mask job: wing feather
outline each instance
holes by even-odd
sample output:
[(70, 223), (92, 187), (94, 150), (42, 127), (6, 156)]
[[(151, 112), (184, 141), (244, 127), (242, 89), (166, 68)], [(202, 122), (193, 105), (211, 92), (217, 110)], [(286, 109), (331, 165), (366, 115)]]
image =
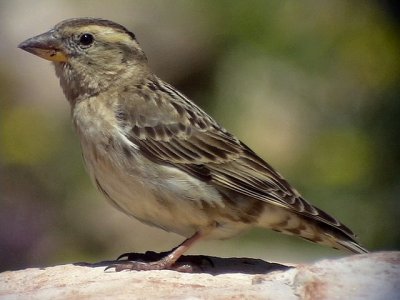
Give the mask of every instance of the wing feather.
[[(201, 179), (244, 195), (280, 206), (332, 226), (338, 229), (352, 239), (354, 235), (351, 230), (329, 215), (308, 203), (288, 182), (267, 163), (259, 157), (249, 148), (220, 126), (208, 115), (169, 85), (155, 78), (153, 82), (144, 86), (152, 87), (148, 94), (164, 93), (156, 96), (157, 100), (147, 98), (133, 103), (122, 98), (119, 105), (130, 112), (127, 125), (132, 127), (125, 131), (128, 139), (137, 145), (149, 159), (163, 164), (172, 165)], [(136, 113), (142, 109), (147, 115)]]

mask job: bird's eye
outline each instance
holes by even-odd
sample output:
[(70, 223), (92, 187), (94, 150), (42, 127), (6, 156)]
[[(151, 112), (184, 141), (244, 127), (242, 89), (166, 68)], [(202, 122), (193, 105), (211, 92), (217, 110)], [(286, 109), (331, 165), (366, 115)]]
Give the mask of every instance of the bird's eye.
[(94, 39), (93, 35), (88, 33), (85, 33), (81, 35), (79, 40), (80, 44), (84, 46), (88, 46), (92, 44), (94, 40)]

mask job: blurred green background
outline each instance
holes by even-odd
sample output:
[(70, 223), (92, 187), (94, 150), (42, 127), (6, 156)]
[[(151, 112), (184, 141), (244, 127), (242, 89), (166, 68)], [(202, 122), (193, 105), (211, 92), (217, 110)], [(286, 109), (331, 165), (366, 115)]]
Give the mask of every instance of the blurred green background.
[[(112, 208), (92, 186), (84, 170), (77, 138), (73, 131), (69, 116), (69, 106), (62, 93), (50, 63), (17, 49), (18, 43), (34, 35), (44, 32), (63, 19), (81, 16), (103, 17), (121, 23), (134, 32), (146, 53), (155, 72), (162, 78), (179, 88), (275, 167), (312, 203), (339, 218), (359, 235), (361, 243), (371, 250), (400, 249), (400, 77), (400, 59), (399, 10), (395, 1), (154, 1), (4, 1), (0, 2), (0, 222), (0, 270), (6, 270), (71, 262), (113, 259), (123, 252), (160, 251), (169, 250), (181, 241), (182, 237), (140, 224)], [(282, 262), (305, 262), (347, 254), (264, 230), (256, 230), (227, 241), (204, 241), (194, 247), (190, 253), (227, 257), (244, 256)]]

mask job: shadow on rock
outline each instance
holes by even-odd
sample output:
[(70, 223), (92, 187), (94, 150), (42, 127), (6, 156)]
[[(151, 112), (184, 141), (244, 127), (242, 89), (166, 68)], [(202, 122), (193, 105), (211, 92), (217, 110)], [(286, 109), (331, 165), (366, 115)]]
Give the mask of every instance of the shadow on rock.
[[(275, 263), (270, 263), (260, 259), (244, 258), (225, 258), (197, 255), (186, 255), (188, 256), (183, 256), (176, 262), (175, 266), (190, 266), (191, 273), (205, 273), (215, 275), (230, 273), (257, 274), (265, 274), (274, 271), (285, 271), (293, 267)], [(124, 263), (128, 261), (137, 261), (148, 262), (155, 261), (166, 255), (166, 253), (157, 253), (150, 251), (143, 253), (128, 253), (121, 256), (127, 258), (127, 260), (105, 261), (94, 263), (75, 263), (75, 265), (90, 267), (106, 267), (113, 266)]]

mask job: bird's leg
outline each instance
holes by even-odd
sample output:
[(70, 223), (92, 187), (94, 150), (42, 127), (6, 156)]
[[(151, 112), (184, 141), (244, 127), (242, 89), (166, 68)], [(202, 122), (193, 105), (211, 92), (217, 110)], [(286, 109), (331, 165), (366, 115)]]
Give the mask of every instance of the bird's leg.
[[(174, 266), (175, 263), (193, 244), (204, 236), (204, 232), (198, 231), (191, 237), (187, 239), (177, 247), (173, 249), (170, 253), (158, 260), (153, 262), (131, 261), (123, 262), (116, 264), (114, 264), (106, 268), (106, 270), (113, 268), (118, 272), (125, 270), (134, 270), (138, 271), (147, 270), (156, 270), (171, 269), (179, 271), (188, 272), (192, 271), (189, 265)], [(129, 254), (125, 254), (119, 257), (121, 258), (127, 255), (129, 259)]]

